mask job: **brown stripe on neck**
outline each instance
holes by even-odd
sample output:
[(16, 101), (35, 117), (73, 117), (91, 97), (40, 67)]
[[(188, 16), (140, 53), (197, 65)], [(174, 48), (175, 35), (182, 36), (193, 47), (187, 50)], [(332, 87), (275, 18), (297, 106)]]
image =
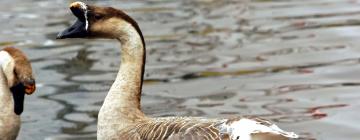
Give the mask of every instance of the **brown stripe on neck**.
[[(140, 96), (138, 98), (140, 104), (142, 88), (144, 77), (145, 68), (146, 56), (146, 46), (144, 37), (140, 28), (137, 22), (132, 18), (124, 12), (120, 10), (117, 10), (113, 8), (111, 9), (118, 11), (116, 12), (117, 14), (115, 15), (122, 19), (126, 21), (132, 25), (136, 30), (141, 38), (143, 46), (142, 48), (143, 50), (143, 62), (141, 67), (142, 67), (141, 73), (141, 77), (140, 90), (139, 90), (140, 92)], [(140, 105), (139, 108), (140, 110)]]
[(116, 8), (112, 8), (110, 9), (117, 11), (113, 13), (116, 13), (116, 16), (126, 21), (132, 25), (136, 30), (140, 36), (142, 41), (143, 46), (145, 47), (145, 41), (141, 30), (139, 26), (136, 21), (124, 12), (120, 10), (114, 9)]

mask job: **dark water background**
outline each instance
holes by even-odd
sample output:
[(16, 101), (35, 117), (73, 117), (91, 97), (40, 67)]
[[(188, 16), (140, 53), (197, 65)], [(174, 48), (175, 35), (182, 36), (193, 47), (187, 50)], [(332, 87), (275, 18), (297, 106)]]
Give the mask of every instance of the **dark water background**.
[[(142, 100), (143, 109), (149, 116), (191, 116), (224, 117), (238, 115), (256, 115), (273, 120), (283, 128), (297, 132), (305, 139), (328, 140), (360, 140), (360, 134), (360, 44), (360, 0), (203, 0), (132, 0), (90, 1), (88, 3), (111, 6), (125, 10), (138, 21), (145, 35), (147, 46), (147, 60), (145, 82)], [(0, 47), (13, 45), (23, 49), (31, 59), (39, 87), (35, 95), (26, 97), (26, 109), (22, 116), (23, 124), (18, 140), (35, 140), (44, 139), (48, 140), (95, 139), (97, 113), (108, 90), (115, 77), (119, 64), (119, 56), (118, 43), (110, 40), (55, 40), (56, 34), (72, 23), (74, 19), (67, 7), (72, 1), (64, 0), (0, 0)]]

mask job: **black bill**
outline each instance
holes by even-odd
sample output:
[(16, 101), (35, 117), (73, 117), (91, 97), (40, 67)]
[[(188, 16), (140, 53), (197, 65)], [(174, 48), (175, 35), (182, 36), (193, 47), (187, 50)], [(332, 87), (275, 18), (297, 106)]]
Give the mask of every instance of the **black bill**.
[(72, 7), (70, 8), (72, 12), (77, 18), (76, 22), (70, 27), (61, 32), (57, 35), (57, 39), (74, 38), (82, 38), (87, 37), (88, 33), (87, 29), (88, 27), (88, 22), (86, 16), (87, 18), (86, 12), (87, 14), (86, 9), (82, 9), (77, 7)]
[(77, 20), (72, 26), (59, 33), (57, 36), (57, 39), (74, 38), (83, 38), (87, 36), (86, 23), (79, 20)]
[(14, 111), (17, 115), (21, 115), (22, 111), (23, 113), (24, 105), (24, 101), (25, 91), (26, 87), (21, 83), (20, 83), (16, 85), (11, 88), (10, 89), (13, 95), (14, 105)]

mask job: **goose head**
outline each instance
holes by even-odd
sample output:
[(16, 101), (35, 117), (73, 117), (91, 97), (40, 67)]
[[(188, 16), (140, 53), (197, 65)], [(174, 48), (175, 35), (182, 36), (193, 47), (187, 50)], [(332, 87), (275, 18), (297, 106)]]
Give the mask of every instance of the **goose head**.
[(73, 15), (77, 17), (76, 22), (70, 27), (66, 29), (58, 34), (57, 39), (74, 38), (105, 38), (112, 39), (127, 40), (130, 35), (134, 32), (128, 30), (135, 29), (142, 37), (139, 27), (135, 21), (129, 16), (122, 11), (111, 7), (103, 7), (92, 5), (87, 5), (82, 2), (75, 2), (70, 5), (70, 10), (72, 11)]
[(13, 95), (15, 108), (14, 112), (18, 115), (22, 114), (23, 108), (24, 96), (25, 94), (30, 95), (35, 91), (36, 87), (34, 78), (33, 78), (31, 65), (24, 53), (17, 49), (12, 47), (7, 47), (0, 51), (0, 67), (4, 75), (7, 82), (8, 83), (6, 83)]

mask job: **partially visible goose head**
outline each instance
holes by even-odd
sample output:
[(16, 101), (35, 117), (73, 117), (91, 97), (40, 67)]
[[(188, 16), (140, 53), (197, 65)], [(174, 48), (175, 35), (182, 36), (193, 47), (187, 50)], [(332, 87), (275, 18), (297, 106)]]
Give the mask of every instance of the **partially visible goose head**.
[[(141, 36), (143, 44), (144, 43), (141, 31), (136, 21), (122, 11), (111, 7), (103, 7), (91, 5), (87, 5), (82, 2), (75, 2), (70, 5), (70, 9), (77, 18), (76, 22), (70, 27), (62, 32), (58, 33), (57, 39), (74, 38), (100, 38), (117, 39), (122, 42), (130, 40), (129, 36), (134, 36), (132, 34), (137, 32)], [(135, 29), (135, 31), (131, 30)]]
[(25, 94), (30, 95), (35, 91), (36, 87), (34, 78), (32, 74), (32, 68), (30, 63), (26, 56), (25, 57), (24, 53), (17, 49), (12, 47), (6, 47), (0, 51), (0, 67), (7, 82), (7, 87), (9, 87), (13, 95), (15, 108), (14, 112), (18, 115), (22, 114), (23, 108), (24, 96)]

